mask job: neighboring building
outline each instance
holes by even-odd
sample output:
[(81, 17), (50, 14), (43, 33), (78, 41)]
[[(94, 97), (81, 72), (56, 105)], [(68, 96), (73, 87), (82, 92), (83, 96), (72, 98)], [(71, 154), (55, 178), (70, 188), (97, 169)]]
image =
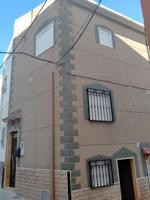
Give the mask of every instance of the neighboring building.
[[(1, 188), (2, 176), (3, 168), (4, 164), (2, 160), (1, 159), (1, 158), (0, 159), (0, 186)], [(0, 74), (0, 105), (1, 107), (1, 95), (2, 89), (1, 91), (2, 85), (2, 77)], [(0, 122), (1, 120), (1, 111), (0, 113)], [(1, 157), (1, 149), (0, 150), (0, 157)], [(0, 108), (0, 109), (1, 109), (2, 108)], [(1, 126), (0, 125), (0, 127), (1, 127)], [(0, 134), (0, 136), (1, 136), (1, 135)]]
[[(120, 200), (122, 195), (123, 199), (133, 199), (150, 200), (149, 186), (150, 170), (149, 158), (150, 150), (150, 70), (145, 43), (144, 26), (126, 17), (104, 7), (100, 7), (96, 13), (84, 34), (80, 39), (73, 50), (56, 64), (41, 61), (22, 55), (12, 55), (12, 61), (11, 90), (9, 102), (9, 114), (7, 118), (3, 119), (8, 125), (5, 185), (15, 187), (17, 192), (25, 196), (30, 200), (48, 199), (48, 192), (51, 191), (50, 195), (55, 194), (57, 200), (69, 199), (78, 200), (83, 199), (90, 200), (105, 199)], [(18, 47), (16, 51), (26, 52), (40, 58), (55, 61), (69, 49), (85, 19), (94, 9), (96, 5), (93, 1), (79, 0), (54, 0), (49, 2), (29, 31), (26, 37)], [(13, 45), (17, 44), (26, 29), (34, 19), (39, 9), (39, 7), (18, 19), (15, 24)], [(21, 150), (21, 157), (19, 157), (19, 146)], [(71, 195), (70, 187), (71, 182)]]
[[(2, 97), (1, 99), (2, 95), (2, 75), (0, 75), (0, 111), (1, 109), (1, 101)], [(2, 160), (1, 157), (1, 153), (0, 155), (0, 164)], [(1, 111), (0, 113), (0, 121), (1, 119)], [(1, 151), (0, 150), (0, 152), (1, 152)]]
[[(12, 57), (13, 56), (6, 56), (4, 59), (4, 63), (2, 75), (2, 90), (1, 107), (0, 112), (1, 110), (1, 120), (0, 125), (1, 129), (0, 134), (1, 141), (0, 148), (0, 161), (5, 161), (6, 142), (7, 126), (7, 125), (4, 121), (3, 123), (3, 119), (8, 117), (9, 105), (10, 89), (11, 75)], [(11, 51), (12, 49), (12, 43), (10, 43), (10, 48), (9, 46), (8, 51)]]
[(143, 13), (144, 18), (145, 30), (147, 41), (147, 45), (148, 49), (147, 49), (150, 57), (150, 11), (149, 13), (150, 5), (150, 1), (148, 0), (141, 0), (141, 2)]
[[(7, 125), (4, 121), (3, 123), (3, 119), (8, 117), (9, 105), (10, 89), (11, 75), (12, 57), (13, 56), (7, 55), (4, 58), (4, 62), (2, 74), (1, 85), (1, 94), (0, 111), (0, 161), (1, 165), (0, 170), (0, 179), (2, 179), (3, 170), (5, 159), (6, 152), (6, 148), (7, 130)], [(12, 49), (12, 42), (11, 42), (9, 47), (8, 50), (9, 51), (13, 50)]]

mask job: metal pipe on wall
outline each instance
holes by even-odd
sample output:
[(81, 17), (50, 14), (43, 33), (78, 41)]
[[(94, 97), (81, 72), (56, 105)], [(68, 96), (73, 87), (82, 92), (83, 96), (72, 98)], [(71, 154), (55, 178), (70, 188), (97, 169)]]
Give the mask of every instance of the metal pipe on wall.
[(55, 104), (54, 89), (54, 72), (52, 72), (52, 77), (51, 94), (51, 109), (52, 107), (51, 114), (51, 122), (52, 126), (51, 127), (51, 131), (50, 136), (51, 134), (50, 144), (50, 148), (51, 146), (50, 151), (50, 191), (49, 200), (55, 200), (55, 142), (54, 125), (54, 117), (55, 119), (54, 111), (55, 107), (54, 109)]

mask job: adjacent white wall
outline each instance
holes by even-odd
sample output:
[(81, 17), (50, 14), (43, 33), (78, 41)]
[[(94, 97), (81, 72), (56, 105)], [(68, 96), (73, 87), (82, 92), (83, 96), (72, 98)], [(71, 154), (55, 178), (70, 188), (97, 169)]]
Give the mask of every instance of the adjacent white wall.
[[(7, 124), (3, 122), (3, 119), (8, 117), (9, 105), (10, 90), (11, 76), (12, 57), (13, 56), (6, 56), (4, 59), (5, 63), (4, 68), (2, 75), (2, 86), (0, 90), (1, 92), (0, 112), (0, 162), (3, 161), (5, 161), (6, 145), (7, 126)], [(2, 130), (4, 130), (5, 128), (5, 132), (4, 145), (2, 145)], [(13, 50), (12, 49), (12, 42), (11, 42), (9, 47), (8, 50), (9, 51)]]

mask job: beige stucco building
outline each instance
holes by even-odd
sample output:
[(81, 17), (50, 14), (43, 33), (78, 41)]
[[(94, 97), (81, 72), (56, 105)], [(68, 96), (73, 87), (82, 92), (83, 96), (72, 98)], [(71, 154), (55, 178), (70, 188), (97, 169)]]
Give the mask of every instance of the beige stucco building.
[[(17, 192), (32, 200), (48, 199), (55, 192), (55, 199), (87, 200), (111, 199), (115, 200), (126, 199), (130, 200), (139, 199), (146, 200), (150, 199), (149, 185), (150, 167), (149, 161), (150, 145), (150, 68), (145, 43), (144, 26), (105, 7), (99, 7), (95, 15), (77, 44), (67, 55), (63, 56), (72, 45), (80, 33), (79, 31), (88, 16), (92, 13), (96, 6), (95, 2), (83, 0), (50, 0), (15, 51), (23, 52), (54, 62), (52, 63), (35, 59), (25, 55), (12, 55), (12, 72), (9, 117), (3, 120), (8, 124), (7, 153), (5, 180), (5, 185), (16, 187)], [(27, 28), (35, 18), (40, 6), (17, 20), (15, 24), (13, 47), (17, 45)], [(17, 153), (16, 147), (21, 147), (21, 156), (14, 161)]]

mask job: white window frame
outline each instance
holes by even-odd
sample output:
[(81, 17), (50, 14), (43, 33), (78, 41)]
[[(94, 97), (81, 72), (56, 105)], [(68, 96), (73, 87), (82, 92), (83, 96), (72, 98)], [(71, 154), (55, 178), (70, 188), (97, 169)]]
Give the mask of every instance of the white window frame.
[[(52, 48), (54, 45), (54, 27), (55, 29), (54, 21), (51, 22), (51, 23), (47, 25), (36, 35), (35, 40), (35, 56), (38, 56), (43, 53), (50, 48)], [(49, 34), (47, 40), (49, 42), (46, 42), (44, 40), (46, 39), (41, 37), (44, 35), (42, 34), (46, 34), (48, 32)], [(44, 43), (42, 42), (41, 42), (42, 40), (45, 42), (45, 45), (44, 47)], [(41, 39), (41, 41), (39, 40)], [(39, 44), (41, 43), (43, 44)], [(41, 45), (41, 47), (39, 46)]]
[(89, 120), (91, 121), (108, 122), (114, 122), (114, 115), (112, 103), (112, 96), (111, 91), (108, 91), (100, 89), (96, 89), (88, 88), (87, 90), (88, 106)]
[[(113, 32), (110, 30), (104, 27), (100, 26), (98, 28), (98, 32), (99, 44), (100, 44), (107, 47), (112, 48), (114, 48), (114, 39)], [(104, 39), (104, 35), (105, 33), (105, 37)]]

